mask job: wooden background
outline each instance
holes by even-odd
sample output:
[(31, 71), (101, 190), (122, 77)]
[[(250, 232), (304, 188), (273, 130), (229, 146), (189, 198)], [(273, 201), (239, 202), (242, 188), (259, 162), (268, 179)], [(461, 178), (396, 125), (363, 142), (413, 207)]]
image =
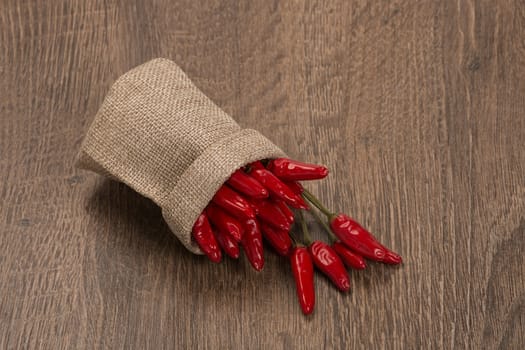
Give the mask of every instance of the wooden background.
[[(350, 349), (483, 348), (522, 349), (525, 345), (525, 7), (521, 1), (226, 1), (0, 0), (0, 349), (36, 348), (215, 349)], [(321, 275), (316, 278), (317, 306), (314, 316), (304, 317), (299, 309), (288, 262), (270, 253), (263, 273), (253, 273), (245, 259), (214, 265), (185, 251), (163, 223), (159, 208), (125, 186), (73, 168), (72, 163), (83, 136), (112, 81), (129, 69), (159, 55), (175, 60), (206, 94), (244, 126), (258, 129), (294, 157), (326, 164), (332, 171), (330, 178), (309, 187), (332, 207), (346, 211), (367, 225), (388, 245), (402, 253), (406, 262), (400, 269), (372, 264), (365, 272), (352, 272), (353, 292), (341, 295)]]

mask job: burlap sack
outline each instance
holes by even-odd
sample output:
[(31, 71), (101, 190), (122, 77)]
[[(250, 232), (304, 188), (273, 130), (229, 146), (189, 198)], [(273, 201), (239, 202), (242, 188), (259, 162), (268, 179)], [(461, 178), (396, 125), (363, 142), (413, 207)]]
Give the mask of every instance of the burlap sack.
[(166, 59), (154, 59), (125, 73), (112, 86), (89, 129), (81, 147), (76, 163), (78, 167), (90, 170), (125, 183), (141, 194), (151, 199), (162, 208), (163, 216), (170, 228), (188, 250), (198, 254), (202, 252), (191, 238), (191, 230), (194, 222), (217, 190), (236, 169), (255, 160), (283, 156), (283, 152), (266, 138), (255, 130), (243, 129), (199, 90), (175, 63)]

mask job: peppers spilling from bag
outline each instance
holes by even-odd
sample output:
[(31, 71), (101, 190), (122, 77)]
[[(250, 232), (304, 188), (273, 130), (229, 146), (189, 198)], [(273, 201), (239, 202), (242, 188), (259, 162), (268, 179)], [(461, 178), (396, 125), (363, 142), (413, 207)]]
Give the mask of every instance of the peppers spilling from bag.
[[(242, 248), (251, 266), (258, 272), (264, 268), (264, 251), (263, 238), (278, 255), (288, 256), (295, 281), (298, 298), (303, 313), (307, 315), (313, 313), (315, 302), (314, 281), (313, 276), (314, 266), (330, 279), (340, 291), (345, 292), (350, 289), (350, 279), (346, 267), (357, 270), (366, 269), (366, 259), (396, 266), (402, 262), (401, 256), (384, 246), (368, 231), (352, 218), (342, 213), (336, 214), (329, 210), (298, 181), (320, 180), (328, 175), (328, 169), (323, 166), (300, 162), (285, 158), (257, 161), (235, 171), (227, 181), (218, 190), (211, 201), (195, 222), (192, 233), (193, 239), (210, 260), (217, 263), (222, 260), (222, 252), (234, 259), (238, 258)], [(321, 224), (331, 240), (331, 245), (319, 240), (312, 240), (303, 212), (309, 212)], [(301, 238), (291, 230), (298, 216), (302, 229)], [(326, 222), (318, 215), (313, 206), (326, 216)], [(307, 202), (313, 205), (311, 209)]]

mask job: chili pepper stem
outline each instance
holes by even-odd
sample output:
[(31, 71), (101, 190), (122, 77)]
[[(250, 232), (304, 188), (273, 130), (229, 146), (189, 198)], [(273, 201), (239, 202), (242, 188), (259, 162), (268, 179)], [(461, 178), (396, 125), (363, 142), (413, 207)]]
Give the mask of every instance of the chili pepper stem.
[(296, 247), (304, 247), (304, 245), (296, 236), (295, 238), (295, 234), (293, 234), (290, 230), (289, 235), (292, 241), (293, 246)]
[(301, 226), (303, 233), (303, 237), (307, 245), (309, 246), (311, 245), (313, 241), (309, 233), (306, 222), (303, 214), (301, 209), (299, 212), (300, 222), (301, 220)]
[(332, 242), (333, 243), (337, 241), (338, 241), (337, 237), (335, 236), (325, 220), (323, 220), (315, 210), (310, 210), (312, 211), (309, 211), (315, 218), (323, 227), (328, 234), (329, 237)]
[(319, 199), (318, 199), (310, 192), (305, 188), (302, 194), (303, 197), (305, 198), (329, 218), (330, 218), (336, 215), (335, 214), (329, 210), (321, 203)]

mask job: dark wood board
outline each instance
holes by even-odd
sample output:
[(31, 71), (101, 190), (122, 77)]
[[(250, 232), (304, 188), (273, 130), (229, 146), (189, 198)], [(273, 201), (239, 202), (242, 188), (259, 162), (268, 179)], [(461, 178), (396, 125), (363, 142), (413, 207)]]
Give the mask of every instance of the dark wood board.
[[(314, 349), (525, 348), (525, 5), (519, 1), (229, 1), (0, 0), (0, 349), (78, 349), (82, 348), (169, 349), (201, 348), (220, 349)], [(129, 69), (156, 56), (175, 60), (204, 92), (243, 126), (258, 129), (294, 158), (326, 164), (332, 171), (327, 179), (308, 186), (331, 207), (350, 213), (406, 258), (399, 269), (373, 263), (365, 272), (351, 272), (352, 293), (340, 294), (321, 275), (316, 277), (317, 307), (313, 316), (305, 318), (300, 311), (288, 262), (269, 252), (264, 272), (254, 273), (245, 259), (215, 265), (186, 251), (163, 222), (160, 209), (128, 188), (72, 166), (84, 134), (114, 79)]]

